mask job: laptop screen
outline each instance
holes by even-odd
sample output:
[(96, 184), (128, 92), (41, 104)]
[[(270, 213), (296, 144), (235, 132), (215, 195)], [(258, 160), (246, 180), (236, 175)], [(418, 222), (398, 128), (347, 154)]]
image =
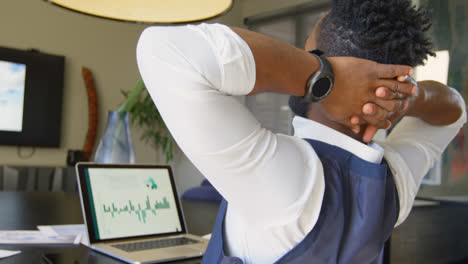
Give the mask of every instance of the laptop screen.
[(91, 242), (109, 239), (123, 238), (148, 235), (178, 233), (185, 231), (178, 205), (177, 197), (170, 172), (170, 168), (162, 166), (157, 167), (153, 166), (123, 165), (92, 165), (79, 164), (80, 183)]

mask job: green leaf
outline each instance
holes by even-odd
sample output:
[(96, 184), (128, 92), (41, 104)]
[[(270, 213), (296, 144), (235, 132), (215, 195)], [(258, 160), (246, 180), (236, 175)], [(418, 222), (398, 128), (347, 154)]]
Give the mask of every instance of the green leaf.
[(166, 162), (173, 160), (173, 144), (175, 144), (163, 120), (150, 95), (145, 88), (144, 84), (140, 79), (132, 90), (128, 91), (120, 91), (125, 98), (124, 102), (119, 109), (120, 112), (129, 112), (131, 116), (131, 122), (132, 126), (137, 126), (141, 128), (143, 132), (140, 138), (143, 141), (153, 145), (156, 149), (160, 149), (166, 157)]

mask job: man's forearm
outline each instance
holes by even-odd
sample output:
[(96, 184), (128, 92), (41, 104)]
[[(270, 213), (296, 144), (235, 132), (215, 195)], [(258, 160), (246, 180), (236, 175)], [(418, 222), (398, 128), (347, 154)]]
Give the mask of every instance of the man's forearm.
[(417, 117), (432, 125), (442, 126), (451, 124), (460, 118), (463, 109), (460, 106), (460, 100), (458, 95), (456, 94), (449, 88), (443, 84), (433, 81), (423, 81), (418, 83), (420, 90), (413, 104), (410, 104), (407, 115)]
[(231, 29), (247, 42), (254, 56), (256, 67), (256, 82), (254, 88), (250, 94), (268, 91), (299, 96), (303, 96), (305, 92), (306, 83), (311, 74), (318, 70), (320, 65), (318, 60), (312, 55), (305, 51), (261, 34), (239, 28), (233, 28)]

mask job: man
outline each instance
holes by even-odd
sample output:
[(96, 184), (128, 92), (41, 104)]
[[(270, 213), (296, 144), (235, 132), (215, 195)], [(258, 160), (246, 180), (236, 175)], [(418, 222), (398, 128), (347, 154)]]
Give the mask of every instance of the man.
[[(363, 59), (344, 57), (319, 57), (256, 33), (240, 29), (231, 29), (220, 24), (176, 27), (152, 27), (145, 30), (138, 43), (137, 60), (142, 77), (168, 127), (181, 148), (194, 164), (225, 198), (203, 263), (379, 263), (383, 246), (395, 225), (401, 223), (408, 215), (422, 177), (467, 119), (460, 94), (439, 84), (430, 82), (420, 84), (419, 90), (407, 83), (401, 83), (392, 79), (410, 73), (409, 67), (384, 65)], [(391, 1), (335, 1), (332, 11), (322, 20), (339, 23), (339, 15), (357, 19), (353, 23), (337, 24), (339, 34), (348, 34), (341, 46), (357, 45), (350, 40), (368, 37), (373, 44), (372, 29), (378, 24), (383, 31), (396, 25), (410, 31), (410, 36), (422, 34), (426, 28), (420, 13), (409, 8), (409, 1), (395, 0)], [(306, 104), (304, 117), (294, 119), (295, 136), (275, 134), (262, 128), (245, 107), (229, 95), (245, 95), (271, 91), (306, 97), (308, 102), (315, 101), (307, 96), (316, 86), (315, 78), (325, 71), (326, 60), (330, 62), (334, 73), (334, 85), (320, 101)], [(366, 123), (386, 128), (404, 114), (408, 115), (396, 126), (386, 142), (365, 144), (372, 135), (363, 134)], [(428, 54), (425, 38), (406, 37), (406, 42), (396, 42), (390, 46), (405, 45), (403, 58), (422, 45), (416, 65)], [(308, 49), (318, 48), (329, 51), (314, 39), (323, 40), (319, 23), (306, 44)], [(369, 25), (369, 36), (351, 33), (359, 24)], [(395, 51), (389, 48), (389, 52), (377, 53), (391, 58)], [(361, 54), (338, 54), (345, 56), (361, 56)], [(371, 45), (368, 53), (379, 49)], [(383, 35), (388, 43), (394, 40)], [(371, 21), (361, 21), (370, 15)]]

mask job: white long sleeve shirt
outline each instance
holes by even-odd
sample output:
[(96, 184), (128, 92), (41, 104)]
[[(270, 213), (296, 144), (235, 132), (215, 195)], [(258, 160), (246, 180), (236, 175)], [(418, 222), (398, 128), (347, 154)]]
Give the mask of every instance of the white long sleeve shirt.
[[(241, 258), (246, 263), (272, 263), (297, 245), (313, 228), (319, 216), (324, 192), (324, 178), (322, 164), (311, 146), (301, 138), (310, 138), (340, 147), (370, 162), (380, 163), (384, 156), (393, 173), (400, 201), (400, 214), (397, 224), (401, 223), (408, 215), (423, 177), (466, 121), (465, 109), (459, 120), (448, 126), (432, 126), (416, 118), (406, 117), (397, 125), (384, 143), (366, 145), (334, 130), (311, 120), (297, 117), (293, 121), (295, 136), (276, 134), (263, 128), (246, 107), (229, 95), (246, 95), (253, 89), (255, 82), (255, 61), (247, 43), (226, 26), (217, 24), (211, 25), (203, 24), (198, 26), (150, 27), (143, 32), (137, 45), (137, 61), (142, 78), (174, 138), (190, 160), (229, 202), (224, 225), (226, 254)], [(465, 107), (460, 96), (460, 106)]]

